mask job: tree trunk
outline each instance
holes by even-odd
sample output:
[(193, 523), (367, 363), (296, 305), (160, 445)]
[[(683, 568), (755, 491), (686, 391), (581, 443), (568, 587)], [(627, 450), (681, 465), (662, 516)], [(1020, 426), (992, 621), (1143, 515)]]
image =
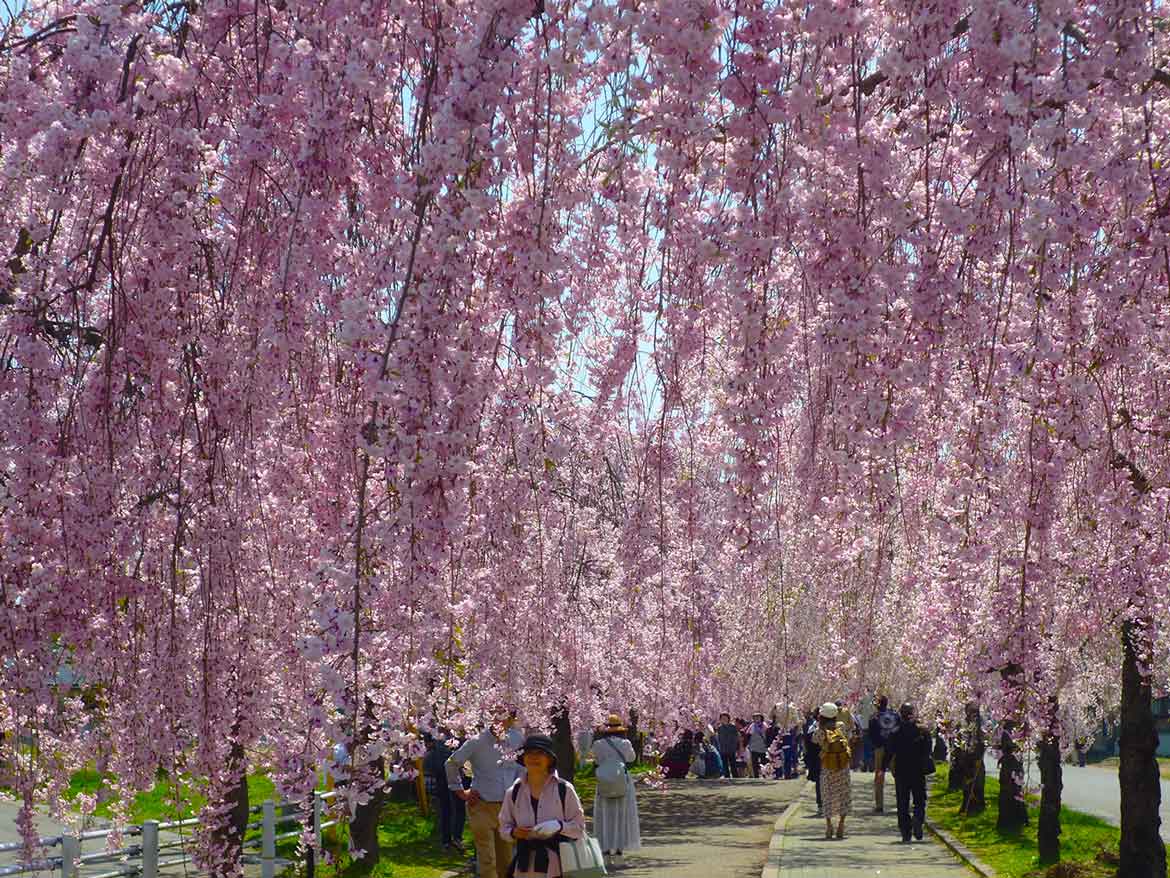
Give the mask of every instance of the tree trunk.
[[(224, 870), (219, 874), (239, 874), (243, 842), (249, 815), (246, 755), (243, 744), (237, 736), (233, 738), (228, 758), (227, 774), (237, 779), (232, 787), (225, 792), (221, 801), (227, 809), (226, 819), (223, 825), (212, 833), (218, 851), (216, 868)], [(238, 731), (238, 723), (233, 731)]]
[(1061, 833), (1060, 818), (1062, 786), (1062, 768), (1060, 754), (1060, 739), (1054, 732), (1043, 737), (1040, 742), (1038, 758), (1042, 789), (1038, 823), (1038, 848), (1040, 864), (1045, 865), (1060, 861), (1060, 837)]
[(986, 767), (984, 763), (984, 750), (980, 748), (978, 758), (974, 763), (974, 773), (968, 780), (964, 793), (964, 802), (962, 808), (962, 813), (968, 815), (982, 813), (986, 808), (985, 784), (986, 778)]
[(985, 758), (986, 751), (981, 714), (978, 710), (971, 707), (964, 726), (966, 751), (964, 753), (964, 774), (963, 801), (960, 813), (967, 815), (979, 814), (986, 809), (985, 786), (986, 775)]
[(1028, 823), (1027, 807), (1024, 798), (1024, 792), (1018, 780), (1024, 770), (1018, 754), (1018, 747), (1012, 737), (1017, 725), (1014, 721), (1006, 720), (1002, 723), (1001, 742), (1001, 757), (999, 773), (1000, 786), (996, 827), (998, 831), (1009, 833), (1018, 831)]
[(366, 786), (371, 786), (367, 802), (356, 806), (349, 827), (351, 850), (365, 852), (362, 858), (363, 868), (371, 867), (380, 860), (380, 848), (378, 834), (381, 813), (387, 798), (385, 775), (385, 759), (381, 756), (366, 765), (359, 765), (355, 757), (366, 745), (375, 726), (374, 703), (367, 697), (365, 701), (363, 722), (359, 730), (359, 738), (355, 743), (354, 754), (351, 758), (351, 783), (359, 782)]
[(632, 707), (629, 710), (628, 737), (634, 749), (636, 762), (642, 762), (644, 748), (645, 736), (639, 732), (638, 727), (639, 715), (636, 708)]
[(967, 761), (965, 751), (956, 738), (955, 742), (952, 746), (950, 752), (950, 765), (948, 777), (948, 791), (964, 790), (967, 781), (965, 770)]
[(1149, 678), (1143, 674), (1140, 663), (1149, 659), (1148, 623), (1144, 620), (1125, 621), (1122, 626), (1123, 656), (1120, 731), (1120, 751), (1121, 827), (1119, 875), (1129, 878), (1165, 878), (1167, 865), (1165, 846), (1160, 836), (1159, 810), (1161, 798), (1159, 771), (1155, 755), (1158, 743), (1152, 711), (1152, 696)]
[(575, 777), (576, 757), (573, 742), (571, 722), (564, 702), (551, 710), (553, 729), (552, 738), (554, 742), (557, 758), (557, 771), (561, 778), (571, 783)]

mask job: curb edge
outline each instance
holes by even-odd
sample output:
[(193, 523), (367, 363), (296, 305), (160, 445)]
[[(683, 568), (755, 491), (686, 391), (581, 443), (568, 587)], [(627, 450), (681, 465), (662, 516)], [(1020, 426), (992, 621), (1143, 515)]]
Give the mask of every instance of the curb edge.
[[(970, 868), (982, 878), (997, 878), (997, 873), (983, 862), (966, 846), (950, 833), (942, 829), (930, 820), (925, 820), (926, 826), (937, 839)], [(763, 878), (774, 878), (774, 876), (763, 876)]]
[(804, 795), (808, 788), (809, 783), (806, 778), (803, 784), (780, 817), (775, 822), (772, 836), (769, 843), (766, 861), (761, 873), (761, 878), (780, 878), (781, 858), (785, 832), (787, 825), (795, 814), (799, 806), (804, 799)]

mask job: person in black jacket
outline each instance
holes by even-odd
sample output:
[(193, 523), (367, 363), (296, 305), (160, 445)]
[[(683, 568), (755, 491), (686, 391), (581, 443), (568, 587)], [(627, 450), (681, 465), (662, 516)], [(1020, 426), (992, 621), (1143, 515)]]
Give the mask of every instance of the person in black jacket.
[(466, 817), (465, 805), (462, 799), (455, 796), (448, 787), (445, 764), (452, 752), (443, 741), (424, 731), (422, 737), (427, 750), (423, 760), (423, 771), (427, 791), (437, 809), (438, 823), (442, 846), (446, 849), (454, 848), (463, 851), (462, 839)]
[(821, 782), (821, 771), (820, 746), (813, 742), (812, 735), (817, 725), (815, 714), (809, 710), (806, 714), (803, 732), (805, 761), (808, 779), (815, 784), (817, 816), (821, 816), (823, 809)]
[[(903, 843), (909, 843), (913, 832), (914, 839), (922, 840), (926, 805), (926, 785), (925, 762), (931, 752), (931, 740), (929, 732), (916, 721), (914, 704), (907, 702), (900, 707), (900, 726), (887, 742), (887, 753), (893, 760), (892, 769), (895, 781), (898, 821)], [(913, 798), (913, 813), (910, 807)]]

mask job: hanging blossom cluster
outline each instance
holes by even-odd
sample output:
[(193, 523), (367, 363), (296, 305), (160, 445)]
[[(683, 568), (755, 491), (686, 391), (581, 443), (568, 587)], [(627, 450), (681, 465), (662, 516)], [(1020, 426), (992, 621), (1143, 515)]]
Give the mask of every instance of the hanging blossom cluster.
[(352, 808), (375, 786), (379, 759), (407, 771), (417, 727), (469, 727), (504, 703), (538, 726), (562, 709), (576, 726), (633, 706), (650, 725), (888, 689), (954, 711), (967, 696), (1037, 727), (1081, 724), (1116, 702), (1122, 629), (1135, 634), (1142, 672), (1161, 687), (1170, 668), (1167, 464), (1170, 460), (1170, 36), (1159, 3), (993, 2), (733, 3), (729, 0), (241, 3), (27, 2), (0, 25), (0, 558), (0, 766), (27, 807), (57, 800), (70, 771), (90, 761), (112, 774), (122, 802), (166, 768), (206, 780), (207, 863), (218, 864), (229, 794), (251, 762), (272, 768), (287, 796), (307, 797), (337, 741), (350, 747)]

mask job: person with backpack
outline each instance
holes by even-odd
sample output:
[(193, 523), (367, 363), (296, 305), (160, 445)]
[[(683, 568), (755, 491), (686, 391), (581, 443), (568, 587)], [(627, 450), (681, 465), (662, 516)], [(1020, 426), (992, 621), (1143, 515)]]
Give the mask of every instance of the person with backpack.
[(887, 745), (890, 738), (898, 729), (900, 721), (897, 713), (890, 709), (888, 698), (884, 694), (878, 698), (876, 711), (870, 720), (868, 730), (874, 746), (874, 783), (875, 813), (884, 813), (884, 783), (887, 766)]
[(515, 851), (506, 873), (507, 878), (558, 878), (563, 875), (559, 855), (560, 841), (580, 839), (585, 833), (585, 818), (579, 797), (572, 784), (560, 778), (556, 771), (557, 758), (554, 742), (547, 735), (535, 734), (525, 738), (517, 761), (526, 769), (525, 774), (514, 782), (504, 796), (499, 813), (499, 834), (509, 844), (514, 843)]
[(850, 772), (852, 755), (849, 741), (850, 729), (842, 727), (838, 722), (839, 707), (832, 702), (827, 702), (820, 707), (819, 724), (813, 735), (813, 742), (821, 748), (820, 761), (820, 783), (823, 806), (823, 814), (826, 820), (826, 840), (834, 837), (833, 818), (837, 818), (835, 836), (838, 840), (844, 838), (845, 821), (851, 806), (851, 781)]
[(608, 717), (606, 724), (597, 730), (590, 752), (596, 763), (597, 788), (593, 811), (593, 833), (604, 853), (621, 856), (626, 852), (640, 849), (640, 822), (633, 780), (627, 767), (636, 760), (632, 745), (626, 736), (627, 730), (617, 713)]
[[(891, 768), (895, 781), (898, 821), (903, 843), (910, 843), (912, 831), (915, 839), (922, 841), (926, 807), (926, 775), (935, 771), (931, 756), (931, 739), (928, 730), (917, 723), (913, 704), (908, 702), (901, 706), (899, 727), (887, 742), (887, 751), (892, 760)], [(911, 799), (914, 807), (911, 813)]]

